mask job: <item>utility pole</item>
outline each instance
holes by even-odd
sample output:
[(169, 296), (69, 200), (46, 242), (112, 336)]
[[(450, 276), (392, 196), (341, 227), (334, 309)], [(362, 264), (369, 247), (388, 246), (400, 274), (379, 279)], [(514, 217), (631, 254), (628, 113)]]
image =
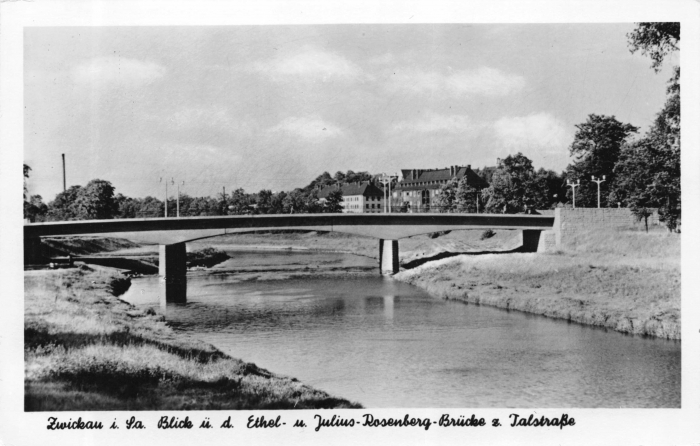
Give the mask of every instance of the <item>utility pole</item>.
[[(167, 183), (168, 183), (166, 178), (165, 182), (165, 196), (164, 205), (165, 203), (164, 209), (165, 207), (164, 213), (164, 217), (167, 218), (168, 216), (168, 202)], [(160, 182), (163, 182), (163, 178), (161, 176), (160, 178)]]
[(182, 183), (178, 182), (177, 187), (177, 202), (176, 207), (177, 211), (177, 215), (178, 219), (180, 217), (179, 208), (180, 188), (180, 184), (184, 185), (184, 181), (180, 182)]
[(579, 186), (580, 186), (580, 180), (577, 180), (577, 183), (574, 183), (570, 182), (567, 178), (567, 186), (568, 186), (572, 188), (573, 196), (573, 207), (575, 210), (575, 188)]
[(599, 177), (597, 180), (595, 176), (592, 176), (592, 181), (597, 183), (597, 192), (598, 208), (600, 208), (600, 184), (606, 180), (606, 176), (604, 175), (603, 174), (602, 181)]
[(65, 193), (66, 189), (66, 179), (65, 160), (65, 154), (62, 154), (63, 175), (63, 190)]

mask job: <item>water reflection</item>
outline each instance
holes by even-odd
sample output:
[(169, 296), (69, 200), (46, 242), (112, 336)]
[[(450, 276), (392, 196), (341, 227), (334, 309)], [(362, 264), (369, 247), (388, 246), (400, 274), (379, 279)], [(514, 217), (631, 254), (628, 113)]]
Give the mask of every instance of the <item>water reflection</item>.
[[(680, 407), (680, 343), (630, 336), (528, 314), (435, 299), (414, 287), (374, 275), (358, 278), (288, 280), (235, 283), (236, 275), (190, 277), (187, 306), (167, 306), (167, 319), (175, 329), (186, 331), (238, 358), (255, 363), (274, 372), (295, 377), (308, 384), (372, 407)], [(157, 304), (158, 280), (136, 279), (124, 298), (144, 307)], [(298, 263), (299, 258), (284, 257)]]

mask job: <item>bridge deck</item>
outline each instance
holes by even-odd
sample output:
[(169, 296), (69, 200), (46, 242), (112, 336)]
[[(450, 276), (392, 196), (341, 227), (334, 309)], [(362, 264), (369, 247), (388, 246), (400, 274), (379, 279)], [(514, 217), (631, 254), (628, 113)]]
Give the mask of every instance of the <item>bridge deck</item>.
[(266, 230), (303, 229), (350, 233), (384, 239), (398, 239), (437, 231), (450, 230), (490, 228), (494, 229), (549, 230), (554, 227), (554, 216), (498, 214), (438, 214), (290, 214), (227, 216), (136, 219), (93, 220), (24, 224), (24, 238), (100, 234), (127, 238), (148, 239), (163, 243), (172, 243), (233, 233)]

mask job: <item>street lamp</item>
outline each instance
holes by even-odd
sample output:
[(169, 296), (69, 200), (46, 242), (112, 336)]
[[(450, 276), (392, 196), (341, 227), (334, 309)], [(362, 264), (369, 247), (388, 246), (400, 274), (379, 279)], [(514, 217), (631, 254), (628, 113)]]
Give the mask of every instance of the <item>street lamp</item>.
[(571, 187), (572, 188), (573, 196), (573, 207), (575, 210), (575, 191), (576, 187), (580, 186), (580, 180), (576, 180), (578, 181), (575, 183), (570, 182), (567, 178), (567, 186)]
[(177, 187), (177, 203), (176, 207), (177, 211), (177, 216), (179, 219), (180, 215), (179, 207), (180, 193), (180, 185), (184, 185), (184, 181), (180, 182), (182, 183), (178, 182)]
[(597, 180), (595, 176), (592, 176), (592, 181), (597, 183), (597, 188), (598, 196), (597, 194), (598, 202), (598, 208), (600, 208), (600, 184), (606, 180), (606, 176), (604, 175), (603, 174), (602, 181), (599, 177)]

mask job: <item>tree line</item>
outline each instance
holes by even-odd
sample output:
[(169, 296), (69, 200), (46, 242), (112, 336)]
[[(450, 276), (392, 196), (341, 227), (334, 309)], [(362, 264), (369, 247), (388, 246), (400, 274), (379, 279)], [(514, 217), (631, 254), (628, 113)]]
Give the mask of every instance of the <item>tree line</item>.
[[(248, 193), (240, 187), (227, 194), (223, 192), (214, 197), (194, 197), (180, 193), (179, 200), (175, 197), (167, 197), (168, 216), (173, 217), (179, 212), (179, 216), (207, 216), (228, 215), (342, 212), (342, 191), (334, 190), (323, 200), (319, 200), (318, 195), (323, 188), (358, 181), (369, 181), (377, 177), (366, 172), (337, 172), (333, 177), (326, 171), (310, 182), (307, 186), (289, 191), (274, 192), (264, 189), (256, 193)], [(55, 199), (46, 204), (40, 195), (27, 196), (26, 179), (30, 176), (31, 167), (25, 164), (24, 169), (25, 184), (24, 192), (24, 218), (33, 222), (123, 218), (150, 218), (165, 216), (165, 201), (152, 196), (141, 198), (134, 198), (115, 193), (115, 187), (107, 180), (95, 179), (83, 186), (75, 185), (56, 195)]]
[[(681, 216), (680, 161), (680, 67), (674, 67), (673, 75), (668, 84), (666, 101), (646, 135), (633, 139), (639, 128), (606, 115), (590, 114), (584, 122), (577, 125), (574, 139), (568, 148), (572, 161), (562, 173), (541, 168), (536, 171), (531, 160), (521, 153), (499, 160), (498, 165), (474, 171), (490, 184), (488, 188), (478, 190), (468, 183), (466, 176), (460, 180), (455, 179), (442, 186), (432, 205), (446, 212), (472, 212), (507, 213), (528, 212), (573, 202), (573, 190), (567, 183), (577, 184), (575, 202), (578, 207), (597, 207), (600, 186), (600, 207), (628, 207), (639, 219), (646, 219), (654, 209), (658, 210), (660, 220), (671, 230), (678, 230)], [(264, 189), (256, 193), (248, 193), (241, 188), (213, 197), (192, 197), (183, 193), (179, 199), (179, 215), (187, 216), (342, 212), (342, 193), (339, 188), (320, 201), (317, 193), (325, 187), (375, 180), (377, 175), (349, 170), (331, 175), (325, 171), (306, 186), (289, 191), (274, 192)], [(84, 187), (74, 186), (58, 194), (55, 199), (46, 205), (38, 194), (28, 197), (25, 183), (24, 216), (32, 221), (159, 217), (165, 215), (165, 203), (155, 197), (133, 198), (114, 193), (114, 188), (109, 181), (94, 179)], [(653, 59), (652, 68), (658, 73), (666, 56), (679, 48), (680, 23), (639, 23), (634, 31), (627, 36), (631, 53), (639, 51)], [(175, 199), (168, 198), (168, 216), (175, 216), (177, 204)], [(28, 179), (31, 168), (24, 164), (24, 177)], [(600, 185), (593, 182), (593, 178), (606, 180)]]
[[(474, 212), (478, 206), (486, 212), (501, 213), (527, 212), (534, 209), (547, 209), (560, 203), (572, 203), (575, 194), (575, 204), (580, 207), (597, 207), (600, 193), (600, 207), (627, 207), (640, 219), (647, 219), (654, 210), (658, 210), (659, 218), (672, 231), (678, 229), (681, 217), (680, 150), (680, 68), (676, 66), (668, 83), (666, 102), (647, 133), (633, 140), (639, 128), (606, 115), (590, 114), (585, 122), (576, 125), (577, 130), (569, 149), (572, 161), (561, 174), (541, 169), (535, 171), (531, 161), (521, 153), (507, 157), (494, 168), (486, 168), (483, 176), (491, 186), (478, 192), (464, 180), (448, 182), (439, 192), (437, 204), (450, 211)], [(638, 51), (651, 57), (653, 69), (658, 73), (666, 56), (680, 48), (680, 23), (639, 23), (633, 32), (627, 35), (631, 53)], [(575, 189), (568, 186), (569, 182), (578, 185)], [(594, 180), (605, 180), (598, 185)]]

